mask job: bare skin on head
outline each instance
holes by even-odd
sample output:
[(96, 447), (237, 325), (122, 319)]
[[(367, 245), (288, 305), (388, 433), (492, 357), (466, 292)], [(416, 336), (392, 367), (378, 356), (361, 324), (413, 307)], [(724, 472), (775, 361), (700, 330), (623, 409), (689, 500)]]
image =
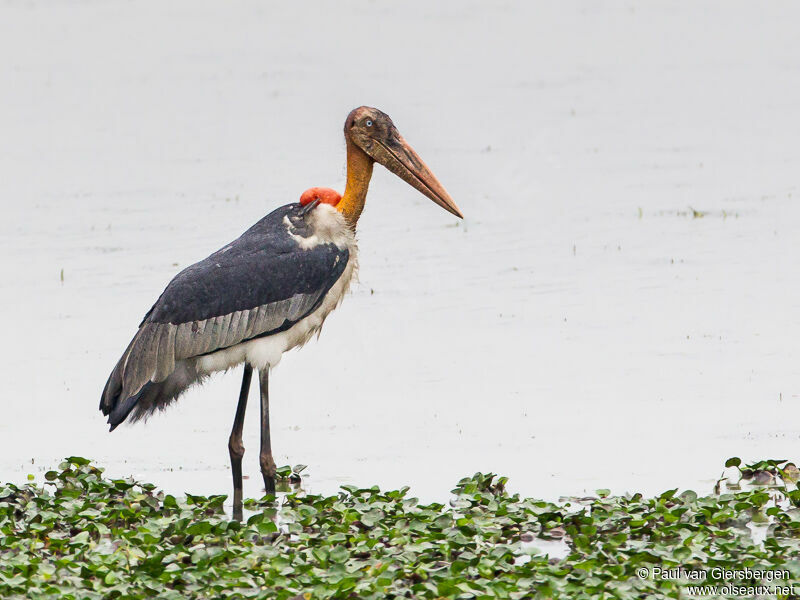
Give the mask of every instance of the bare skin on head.
[(439, 181), (419, 156), (400, 134), (389, 116), (375, 108), (363, 106), (352, 110), (345, 122), (344, 131), (347, 147), (347, 181), (344, 194), (336, 209), (343, 213), (348, 224), (354, 229), (364, 207), (374, 162), (378, 162), (443, 208), (460, 219), (464, 217), (453, 200)]
[(312, 187), (305, 191), (301, 196), (299, 201), (302, 206), (305, 206), (315, 201), (321, 204), (327, 204), (335, 207), (341, 199), (343, 197), (337, 191), (330, 188), (320, 187)]

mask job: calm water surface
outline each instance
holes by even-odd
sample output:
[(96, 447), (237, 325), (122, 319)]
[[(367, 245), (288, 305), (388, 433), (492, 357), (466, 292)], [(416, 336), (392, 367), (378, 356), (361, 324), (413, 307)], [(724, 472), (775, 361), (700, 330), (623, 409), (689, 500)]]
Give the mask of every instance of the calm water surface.
[[(272, 377), (273, 446), (278, 464), (308, 463), (307, 490), (333, 493), (340, 484), (410, 486), (425, 499), (443, 498), (459, 478), (479, 470), (506, 474), (513, 490), (548, 498), (608, 487), (617, 492), (686, 487), (709, 491), (726, 458), (797, 458), (800, 451), (800, 251), (797, 240), (800, 217), (800, 63), (796, 43), (797, 4), (717, 3), (716, 11), (703, 4), (560, 3), (324, 4), (299, 12), (251, 1), (225, 8), (211, 3), (0, 3), (0, 300), (4, 338), (0, 353), (0, 480), (41, 476), (67, 454), (91, 456), (115, 476), (136, 475), (173, 492), (230, 493), (227, 443), (241, 372), (220, 374), (164, 414), (109, 434), (97, 406), (104, 381), (147, 310), (174, 273), (232, 240), (257, 219), (313, 185), (344, 186), (342, 120), (352, 107), (367, 103), (385, 109), (450, 191), (467, 217), (461, 223), (378, 167), (360, 229), (360, 284), (327, 322), (320, 340), (286, 356)], [(257, 404), (252, 402), (245, 437), (245, 495), (259, 495)]]

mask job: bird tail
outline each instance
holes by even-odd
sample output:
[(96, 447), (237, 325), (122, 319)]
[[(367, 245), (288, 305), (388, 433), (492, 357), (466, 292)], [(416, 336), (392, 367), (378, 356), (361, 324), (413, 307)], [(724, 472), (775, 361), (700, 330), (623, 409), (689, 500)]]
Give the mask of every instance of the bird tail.
[(173, 402), (193, 384), (201, 381), (206, 376), (198, 374), (194, 360), (184, 360), (176, 362), (174, 371), (160, 382), (147, 381), (135, 394), (128, 395), (124, 389), (124, 370), (133, 342), (114, 368), (104, 388), (99, 407), (102, 413), (108, 417), (111, 432), (132, 414), (132, 421), (137, 421), (150, 415), (158, 409), (163, 410)]

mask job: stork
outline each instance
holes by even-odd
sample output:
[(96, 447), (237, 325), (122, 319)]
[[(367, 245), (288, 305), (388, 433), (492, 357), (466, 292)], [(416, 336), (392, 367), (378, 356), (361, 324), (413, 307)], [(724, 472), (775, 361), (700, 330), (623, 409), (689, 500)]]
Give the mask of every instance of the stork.
[(319, 330), (329, 313), (339, 305), (358, 269), (355, 229), (364, 205), (375, 161), (381, 164), (449, 212), (461, 219), (461, 212), (439, 181), (397, 130), (389, 116), (375, 108), (363, 106), (350, 111), (344, 125), (348, 174), (343, 196), (327, 188), (310, 188), (298, 201), (275, 209), (235, 240), (203, 260), (184, 269), (174, 277), (144, 317), (134, 337), (112, 371), (101, 395), (100, 410), (107, 416), (111, 432), (129, 417), (134, 422), (174, 402), (185, 390), (214, 373), (245, 363), (235, 417), (228, 445), (234, 486), (234, 518), (242, 519), (242, 431), (253, 369), (257, 370), (260, 384), (261, 438), (259, 461), (266, 493), (274, 495), (276, 467), (271, 450), (268, 383), (270, 370), (278, 364), (283, 353), (306, 343)]

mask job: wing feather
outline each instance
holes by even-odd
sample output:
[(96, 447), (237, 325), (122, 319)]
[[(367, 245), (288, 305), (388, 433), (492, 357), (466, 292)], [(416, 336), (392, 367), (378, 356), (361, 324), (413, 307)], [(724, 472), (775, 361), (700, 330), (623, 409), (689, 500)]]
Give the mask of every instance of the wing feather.
[(182, 360), (192, 355), (190, 350), (192, 341), (192, 327), (194, 326), (194, 322), (178, 324), (175, 339), (175, 356), (176, 360)]
[(123, 373), (123, 391), (138, 390), (150, 379), (154, 372), (157, 354), (157, 345), (153, 344), (154, 333), (157, 328), (151, 324), (146, 324), (137, 332), (125, 363)]
[(214, 320), (214, 333), (213, 340), (210, 344), (211, 349), (228, 347), (225, 341), (227, 337), (232, 314), (227, 314), (225, 315), (217, 316)]
[(175, 365), (175, 339), (177, 326), (170, 324), (162, 324), (157, 326), (159, 330), (156, 365), (155, 372), (152, 377), (153, 382), (160, 382), (164, 380), (174, 371)]
[(240, 327), (242, 311), (237, 311), (231, 314), (224, 338), (222, 341), (223, 347), (228, 347), (236, 343), (235, 340), (240, 339)]

